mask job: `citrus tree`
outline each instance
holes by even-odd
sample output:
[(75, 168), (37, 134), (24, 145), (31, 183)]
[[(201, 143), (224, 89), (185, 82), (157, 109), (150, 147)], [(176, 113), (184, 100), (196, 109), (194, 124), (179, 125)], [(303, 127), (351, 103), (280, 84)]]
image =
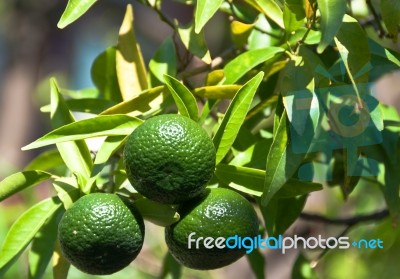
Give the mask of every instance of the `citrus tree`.
[[(5, 277), (8, 271), (29, 248), (29, 278), (42, 278), (51, 261), (54, 278), (67, 278), (71, 263), (86, 272), (91, 273), (74, 260), (82, 254), (67, 253), (65, 246), (74, 242), (79, 229), (74, 229), (70, 222), (83, 220), (92, 213), (82, 201), (92, 196), (94, 205), (110, 194), (113, 205), (131, 219), (125, 227), (136, 227), (135, 248), (128, 261), (117, 262), (120, 250), (113, 250), (111, 273), (125, 267), (140, 251), (144, 235), (142, 218), (162, 230), (166, 226), (166, 240), (170, 252), (163, 255), (160, 278), (185, 278), (181, 265), (201, 269), (217, 268), (232, 263), (221, 259), (234, 252), (233, 261), (245, 255), (256, 278), (265, 278), (265, 246), (252, 246), (249, 253), (233, 251), (209, 254), (203, 249), (200, 256), (187, 250), (184, 244), (189, 235), (188, 227), (203, 232), (203, 237), (234, 236), (240, 228), (244, 236), (276, 239), (294, 234), (287, 229), (298, 219), (344, 227), (341, 232), (332, 231), (324, 245), (309, 247), (304, 244), (294, 263), (287, 267), (294, 278), (317, 278), (334, 274), (338, 278), (347, 278), (329, 263), (345, 258), (339, 240), (346, 240), (345, 252), (357, 255), (368, 249), (368, 257), (360, 260), (364, 264), (362, 273), (354, 273), (355, 278), (377, 277), (391, 278), (400, 271), (374, 263), (380, 256), (392, 260), (398, 258), (400, 206), (400, 153), (399, 144), (400, 118), (395, 108), (377, 101), (374, 83), (381, 77), (400, 68), (400, 54), (395, 50), (400, 24), (400, 2), (393, 0), (369, 1), (323, 0), (257, 0), (227, 1), (219, 0), (175, 1), (194, 7), (193, 20), (185, 25), (170, 17), (162, 9), (169, 1), (155, 0), (139, 0), (141, 4), (151, 8), (173, 31), (173, 35), (165, 39), (148, 63), (144, 61), (136, 38), (133, 8), (128, 4), (119, 32), (118, 42), (106, 49), (92, 62), (91, 75), (95, 88), (74, 91), (61, 87), (55, 78), (50, 79), (50, 104), (41, 109), (49, 115), (53, 130), (21, 149), (26, 150), (48, 147), (21, 171), (10, 175), (0, 182), (0, 201), (47, 181), (54, 185), (54, 194), (31, 207), (16, 220), (5, 237), (0, 253), (0, 277)], [(216, 55), (210, 53), (204, 30), (216, 13), (228, 20), (230, 41), (225, 50)], [(97, 0), (70, 0), (57, 26), (64, 29), (86, 13)], [(161, 129), (154, 122), (161, 125), (177, 116), (179, 125), (195, 127), (181, 138), (172, 127), (167, 138), (143, 137), (137, 128), (147, 126), (156, 133)], [(313, 192), (328, 194), (330, 207), (315, 215), (302, 211)], [(117, 238), (125, 226), (119, 226), (112, 234), (112, 247), (119, 247), (125, 238)], [(103, 138), (101, 147), (95, 150), (86, 142), (90, 138)], [(374, 222), (374, 230), (357, 230), (364, 222)], [(75, 112), (90, 113), (89, 118), (75, 119)], [(95, 262), (96, 268), (109, 267), (111, 262)], [(103, 232), (89, 226), (94, 239)], [(166, 167), (157, 168), (170, 157), (175, 160)], [(339, 217), (344, 209), (355, 214), (345, 218)], [(96, 248), (88, 257), (98, 257)], [(68, 231), (71, 238), (64, 238), (63, 231)], [(284, 257), (285, 250), (279, 247)]]

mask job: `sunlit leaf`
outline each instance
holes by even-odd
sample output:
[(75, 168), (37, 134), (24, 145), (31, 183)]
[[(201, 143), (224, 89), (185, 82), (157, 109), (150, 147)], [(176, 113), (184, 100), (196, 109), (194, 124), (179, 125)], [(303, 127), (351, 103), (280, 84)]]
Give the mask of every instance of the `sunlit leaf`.
[(194, 31), (194, 27), (193, 24), (183, 27), (178, 27), (178, 32), (181, 39), (188, 51), (198, 57), (206, 63), (208, 64), (211, 63), (211, 58), (210, 54), (205, 38), (203, 30), (197, 33)]
[(165, 83), (172, 95), (178, 108), (180, 114), (188, 117), (197, 122), (199, 115), (197, 103), (195, 98), (188, 88), (183, 84), (179, 81), (171, 76), (165, 75), (164, 77)]
[(51, 174), (43, 171), (35, 170), (25, 171), (16, 173), (9, 176), (0, 182), (0, 201), (2, 201), (18, 192), (28, 188), (36, 185), (52, 177)]
[(207, 98), (208, 99), (232, 99), (241, 87), (240, 85), (219, 85), (215, 86), (211, 86), (199, 87), (194, 89), (194, 94), (198, 95), (198, 96)]
[(301, 279), (318, 279), (316, 272), (312, 266), (311, 267), (311, 262), (305, 257), (303, 253), (300, 252), (293, 266), (292, 273), (292, 277), (290, 278)]
[(236, 57), (231, 61), (224, 67), (224, 71), (226, 79), (224, 84), (234, 84), (249, 71), (258, 65), (272, 59), (285, 51), (283, 48), (277, 47), (265, 47), (267, 48), (253, 50), (245, 52), (242, 54)]
[(116, 55), (116, 67), (119, 86), (121, 91), (123, 100), (125, 101), (136, 97), (139, 93), (148, 88), (147, 79), (147, 73), (144, 62), (139, 45), (137, 43), (134, 27), (133, 9), (131, 4), (128, 3), (124, 19), (119, 31), (119, 36)]
[(124, 115), (102, 115), (91, 118), (78, 121), (61, 127), (52, 131), (30, 144), (21, 149), (25, 150), (37, 148), (57, 143), (77, 140), (95, 137), (108, 136), (128, 135), (132, 133), (134, 129), (140, 125), (143, 121), (137, 118)]
[(285, 28), (283, 20), (283, 13), (281, 9), (277, 3), (273, 0), (255, 0), (262, 9), (265, 15), (272, 20), (282, 28)]
[(19, 257), (37, 233), (45, 223), (62, 205), (59, 199), (55, 197), (44, 200), (32, 207), (27, 211), (13, 224), (8, 233), (0, 250), (0, 277), (3, 277), (4, 274)]
[(61, 29), (65, 28), (65, 27), (73, 22), (79, 18), (89, 10), (89, 8), (98, 0), (69, 0), (67, 6), (58, 23), (57, 26)]
[(55, 168), (63, 164), (63, 161), (61, 156), (58, 150), (48, 150), (40, 154), (25, 166), (24, 171), (31, 171), (38, 170), (47, 171), (51, 169)]
[(196, 33), (200, 33), (204, 26), (211, 18), (217, 11), (223, 2), (223, 0), (199, 0), (196, 2), (195, 21), (195, 31)]
[[(57, 144), (57, 148), (64, 162), (69, 169), (78, 176), (79, 182), (83, 185), (90, 174), (93, 164), (89, 150), (85, 141), (80, 140)], [(64, 125), (75, 125), (75, 120), (65, 103), (59, 91), (59, 88), (55, 79), (50, 80), (51, 93), (51, 99), (50, 103), (51, 111), (51, 115), (50, 113), (52, 128), (55, 129)]]
[(231, 26), (232, 39), (235, 45), (239, 47), (240, 47), (247, 43), (248, 38), (252, 31), (254, 27), (254, 24), (246, 24), (239, 21), (233, 21), (232, 20), (230, 28)]
[(233, 99), (227, 110), (223, 119), (215, 135), (214, 136), (213, 141), (217, 151), (216, 161), (217, 165), (223, 159), (230, 149), (248, 112), (252, 101), (260, 83), (261, 83), (264, 73), (260, 72), (248, 82), (242, 86)]
[(159, 86), (152, 88), (148, 89), (142, 92), (136, 97), (132, 99), (119, 103), (107, 109), (100, 114), (102, 115), (123, 114), (127, 114), (133, 112), (145, 112), (151, 109), (151, 105), (154, 100), (163, 92), (165, 86)]
[(321, 14), (321, 27), (322, 37), (317, 49), (318, 53), (322, 53), (331, 42), (332, 42), (342, 23), (342, 20), (344, 16), (346, 11), (347, 1), (345, 0), (317, 0), (319, 9)]

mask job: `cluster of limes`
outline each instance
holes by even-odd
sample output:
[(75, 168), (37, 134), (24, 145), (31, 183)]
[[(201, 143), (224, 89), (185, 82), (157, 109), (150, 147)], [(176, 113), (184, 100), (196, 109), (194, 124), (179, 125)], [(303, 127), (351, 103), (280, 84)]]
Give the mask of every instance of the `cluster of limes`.
[[(258, 234), (258, 220), (254, 208), (243, 196), (231, 190), (220, 188), (206, 189), (207, 182), (212, 178), (215, 167), (216, 155), (213, 143), (205, 131), (194, 121), (184, 116), (169, 114), (149, 118), (131, 134), (126, 143), (123, 156), (127, 177), (135, 189), (146, 198), (162, 203), (177, 205), (181, 220), (165, 228), (165, 239), (170, 252), (182, 265), (196, 269), (212, 269), (222, 267), (235, 261), (245, 254), (245, 250), (222, 248), (215, 245), (211, 248), (200, 245), (189, 247), (188, 240), (190, 234), (195, 235), (197, 239), (226, 239), (231, 236), (252, 237)], [(66, 259), (79, 269), (90, 274), (111, 274), (125, 267), (136, 258), (142, 248), (144, 237), (144, 222), (140, 213), (132, 202), (115, 194), (93, 193), (82, 197), (65, 212), (59, 224), (58, 235), (61, 249)]]

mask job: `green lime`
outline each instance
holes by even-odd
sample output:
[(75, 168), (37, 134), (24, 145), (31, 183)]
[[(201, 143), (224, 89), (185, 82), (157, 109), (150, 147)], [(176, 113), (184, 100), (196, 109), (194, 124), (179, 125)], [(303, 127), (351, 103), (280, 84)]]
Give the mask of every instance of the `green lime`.
[(124, 159), (125, 167), (129, 180), (135, 189), (144, 196), (158, 202), (170, 204), (180, 203), (197, 196), (203, 192), (214, 171), (216, 156), (215, 149), (212, 141), (204, 129), (194, 121), (184, 116), (173, 114), (167, 114), (153, 117), (147, 120), (130, 135), (126, 143), (124, 151)]
[(219, 268), (231, 264), (243, 256), (246, 252), (246, 250), (237, 246), (233, 248), (234, 242), (230, 242), (230, 248), (226, 245), (226, 241), (230, 238), (236, 238), (236, 242), (245, 237), (253, 238), (258, 235), (259, 222), (255, 211), (251, 203), (238, 193), (228, 189), (217, 188), (211, 190), (202, 197), (190, 202), (181, 205), (178, 211), (182, 218), (177, 222), (166, 228), (165, 233), (165, 237), (167, 245), (171, 254), (183, 265), (190, 268), (203, 270)]
[(61, 250), (66, 259), (73, 265), (82, 271), (91, 274), (111, 274), (122, 269), (135, 259), (142, 247), (144, 238), (144, 226), (143, 219), (134, 206), (127, 201), (114, 194), (94, 193), (82, 197), (77, 201), (64, 214), (60, 221), (58, 229), (58, 234)]

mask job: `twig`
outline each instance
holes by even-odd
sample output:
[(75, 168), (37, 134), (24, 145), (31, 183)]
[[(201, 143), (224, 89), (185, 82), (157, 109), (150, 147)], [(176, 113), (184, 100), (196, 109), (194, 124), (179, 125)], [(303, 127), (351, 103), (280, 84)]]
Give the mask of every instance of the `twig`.
[(160, 19), (174, 30), (175, 30), (175, 26), (173, 22), (163, 14), (161, 10), (155, 4), (154, 6), (148, 1), (150, 0), (145, 0), (147, 5), (155, 11), (158, 15)]
[(366, 3), (368, 7), (371, 11), (372, 13), (378, 28), (379, 34), (378, 34), (380, 38), (382, 38), (384, 37), (386, 33), (381, 23), (380, 17), (373, 6), (371, 0), (366, 0)]
[(328, 217), (315, 214), (303, 213), (300, 214), (300, 218), (308, 221), (325, 223), (335, 225), (346, 225), (350, 227), (362, 222), (369, 222), (374, 221), (381, 220), (389, 216), (389, 212), (387, 209), (383, 209), (383, 210), (373, 213), (365, 215), (360, 215), (348, 218), (330, 218)]

